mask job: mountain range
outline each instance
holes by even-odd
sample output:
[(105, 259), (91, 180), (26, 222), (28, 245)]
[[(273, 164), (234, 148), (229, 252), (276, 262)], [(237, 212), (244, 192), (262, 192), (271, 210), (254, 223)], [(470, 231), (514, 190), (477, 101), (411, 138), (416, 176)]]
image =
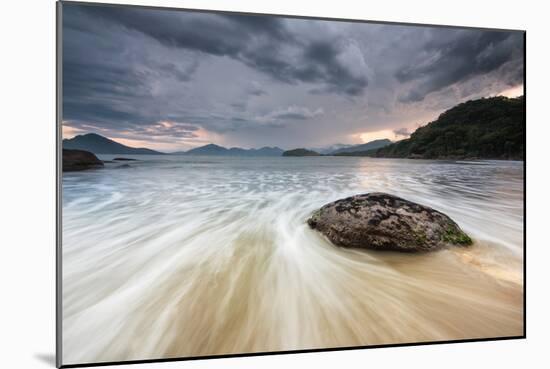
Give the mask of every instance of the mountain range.
[[(63, 140), (63, 149), (83, 150), (98, 154), (133, 155), (164, 155), (165, 153), (145, 148), (138, 148), (127, 146), (95, 133), (90, 133), (82, 135), (78, 135), (72, 138)], [(284, 151), (280, 148), (276, 147), (264, 147), (257, 149), (245, 149), (236, 147), (228, 148), (213, 144), (208, 144), (191, 150), (170, 153), (176, 155), (195, 155), (218, 156), (281, 156)]]
[(176, 152), (172, 154), (181, 155), (195, 155), (218, 156), (281, 156), (284, 150), (280, 148), (276, 147), (264, 147), (257, 149), (245, 149), (236, 147), (228, 148), (213, 144), (209, 144), (199, 147), (183, 152)]

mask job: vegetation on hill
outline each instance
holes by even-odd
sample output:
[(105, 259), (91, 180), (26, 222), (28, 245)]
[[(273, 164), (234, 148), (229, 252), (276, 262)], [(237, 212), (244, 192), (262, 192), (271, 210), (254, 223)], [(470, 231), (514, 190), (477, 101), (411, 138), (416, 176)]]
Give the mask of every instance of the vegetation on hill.
[(350, 156), (354, 157), (361, 156), (376, 156), (378, 149), (372, 149), (370, 150), (362, 151), (342, 152), (331, 154), (333, 156)]
[(363, 153), (368, 156), (385, 157), (438, 159), (501, 159), (524, 160), (525, 130), (525, 112), (524, 97), (510, 98), (500, 96), (469, 101), (458, 105), (442, 113), (437, 120), (417, 129), (409, 138), (384, 147), (373, 152)]

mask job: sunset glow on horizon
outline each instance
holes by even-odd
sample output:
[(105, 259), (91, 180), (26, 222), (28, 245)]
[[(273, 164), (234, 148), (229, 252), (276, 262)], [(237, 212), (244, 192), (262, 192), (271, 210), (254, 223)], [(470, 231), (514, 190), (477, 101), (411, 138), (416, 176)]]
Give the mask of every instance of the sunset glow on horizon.
[(392, 141), (396, 141), (395, 133), (391, 130), (379, 130), (381, 131), (367, 132), (366, 132), (358, 134), (359, 137), (362, 143), (367, 143), (371, 141), (382, 139), (388, 139)]
[(524, 94), (524, 85), (522, 84), (517, 86), (507, 89), (503, 91), (496, 95), (504, 96), (509, 98), (513, 98), (521, 96), (525, 95)]

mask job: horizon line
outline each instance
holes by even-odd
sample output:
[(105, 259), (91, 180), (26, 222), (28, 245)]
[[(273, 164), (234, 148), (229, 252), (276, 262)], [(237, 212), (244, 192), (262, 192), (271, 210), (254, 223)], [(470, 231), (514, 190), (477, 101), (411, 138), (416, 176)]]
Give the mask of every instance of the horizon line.
[[(132, 149), (144, 149), (153, 151), (157, 152), (161, 154), (169, 154), (186, 153), (190, 151), (211, 145), (216, 146), (222, 148), (226, 150), (237, 149), (249, 151), (253, 150), (270, 149), (279, 149), (285, 151), (300, 149), (306, 149), (311, 150), (316, 148), (312, 147), (308, 147), (304, 146), (287, 149), (285, 149), (279, 146), (266, 146), (250, 148), (246, 148), (235, 146), (228, 147), (211, 142), (203, 145), (199, 146), (186, 150), (166, 151), (162, 151), (145, 147), (139, 147), (131, 146), (123, 144), (112, 138), (95, 132), (88, 132), (86, 133), (81, 133), (69, 138), (63, 138), (62, 141), (71, 140), (77, 137), (81, 137), (89, 135), (95, 135)], [(344, 145), (349, 147), (371, 143), (376, 141), (387, 140), (393, 143), (401, 141), (402, 140), (396, 140), (394, 141), (387, 138), (378, 138), (380, 139), (375, 139), (365, 142), (357, 144), (348, 144), (338, 143), (327, 145), (327, 147), (338, 145)]]

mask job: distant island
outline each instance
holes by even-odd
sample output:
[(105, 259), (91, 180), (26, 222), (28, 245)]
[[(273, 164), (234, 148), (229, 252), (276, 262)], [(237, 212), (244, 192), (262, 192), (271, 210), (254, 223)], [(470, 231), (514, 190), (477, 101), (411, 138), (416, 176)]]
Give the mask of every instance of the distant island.
[(302, 148), (298, 148), (298, 149), (289, 150), (283, 152), (282, 156), (287, 157), (299, 157), (318, 156), (322, 156), (319, 153), (314, 151)]

